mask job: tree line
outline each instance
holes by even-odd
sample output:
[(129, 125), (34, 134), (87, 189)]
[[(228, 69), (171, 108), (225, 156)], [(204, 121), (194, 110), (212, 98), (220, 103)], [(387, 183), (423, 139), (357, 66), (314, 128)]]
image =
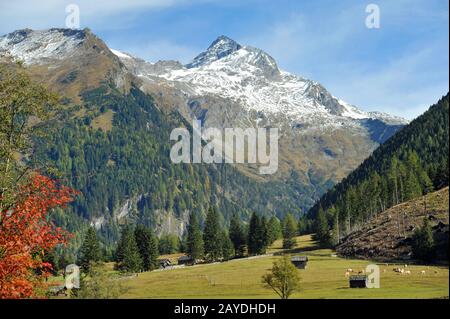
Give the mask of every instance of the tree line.
[[(210, 207), (202, 227), (197, 213), (191, 213), (186, 233), (181, 240), (177, 235), (163, 235), (158, 238), (149, 227), (139, 224), (134, 227), (128, 224), (123, 226), (113, 259), (115, 263), (115, 269), (125, 273), (134, 273), (153, 270), (159, 267), (158, 257), (162, 254), (168, 254), (178, 252), (182, 252), (189, 256), (193, 263), (200, 262), (207, 262), (224, 261), (235, 258), (265, 254), (268, 247), (277, 240), (283, 238), (282, 244), (284, 249), (293, 249), (296, 244), (295, 238), (298, 234), (298, 224), (294, 217), (289, 213), (282, 222), (274, 215), (270, 219), (253, 214), (248, 224), (244, 224), (237, 213), (233, 215), (227, 228), (221, 227), (220, 216), (216, 207)], [(102, 244), (97, 236), (97, 232), (94, 227), (90, 227), (87, 231), (78, 254), (77, 262), (84, 271), (89, 272), (91, 265), (107, 260), (101, 250)]]
[(431, 106), (429, 110), (395, 134), (381, 146), (353, 172), (346, 178), (321, 197), (302, 220), (304, 231), (316, 233), (316, 238), (324, 245), (337, 245), (344, 237), (381, 212), (400, 203), (413, 199), (448, 185), (449, 168), (448, 163), (449, 144), (448, 140), (449, 132), (449, 96), (448, 94), (436, 104)]

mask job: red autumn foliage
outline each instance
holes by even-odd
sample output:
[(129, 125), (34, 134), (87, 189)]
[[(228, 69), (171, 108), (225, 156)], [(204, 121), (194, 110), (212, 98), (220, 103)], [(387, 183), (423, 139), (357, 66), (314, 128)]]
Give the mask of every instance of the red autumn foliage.
[(34, 298), (39, 297), (40, 289), (45, 286), (44, 279), (48, 276), (52, 266), (48, 263), (41, 261), (45, 251), (50, 251), (60, 244), (65, 244), (70, 234), (52, 224), (48, 219), (49, 211), (57, 207), (63, 207), (74, 199), (76, 192), (69, 188), (60, 185), (50, 178), (36, 174), (27, 185), (22, 187), (16, 203), (12, 209), (0, 212), (0, 298)]

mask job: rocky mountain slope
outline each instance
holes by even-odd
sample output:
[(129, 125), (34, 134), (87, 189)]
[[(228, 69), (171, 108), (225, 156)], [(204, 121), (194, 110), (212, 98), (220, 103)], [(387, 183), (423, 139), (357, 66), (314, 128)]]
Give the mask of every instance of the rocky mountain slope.
[[(438, 243), (441, 243), (441, 249), (438, 249), (443, 259), (448, 258), (449, 214), (449, 190), (447, 186), (446, 188), (419, 198), (397, 205), (381, 213), (374, 218), (360, 229), (354, 232), (342, 241), (344, 242), (337, 246), (337, 253), (343, 256), (355, 256), (367, 258), (406, 259), (411, 259), (411, 237), (415, 229), (422, 226), (423, 218), (428, 218), (433, 228), (434, 236)], [(447, 250), (447, 256), (442, 256), (445, 252)]]
[[(407, 122), (403, 119), (376, 112), (365, 112), (333, 96), (320, 84), (279, 69), (275, 60), (262, 50), (248, 46), (243, 46), (228, 37), (221, 36), (212, 43), (206, 51), (201, 53), (190, 63), (184, 66), (175, 61), (159, 61), (155, 63), (149, 63), (117, 51), (118, 56), (130, 71), (142, 80), (141, 89), (164, 98), (169, 107), (174, 107), (188, 120), (195, 118), (200, 119), (205, 127), (223, 128), (228, 127), (278, 127), (281, 133), (280, 144), (280, 169), (275, 178), (286, 180), (294, 170), (303, 184), (314, 185), (318, 193), (344, 177), (374, 150), (378, 144), (383, 142)], [(244, 171), (253, 172), (248, 166), (240, 166)]]

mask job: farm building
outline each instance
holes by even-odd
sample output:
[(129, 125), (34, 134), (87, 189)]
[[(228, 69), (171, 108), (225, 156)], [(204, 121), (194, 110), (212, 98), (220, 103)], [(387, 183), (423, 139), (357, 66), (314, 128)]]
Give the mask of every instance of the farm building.
[(349, 282), (350, 288), (366, 288), (367, 276), (365, 275), (353, 275), (349, 277)]
[(294, 256), (291, 258), (291, 262), (299, 269), (306, 269), (308, 260), (308, 257), (304, 256)]
[(171, 266), (171, 261), (168, 259), (160, 259), (159, 262), (159, 267), (161, 268), (165, 268), (169, 266)]
[(182, 256), (178, 258), (178, 264), (181, 265), (191, 265), (195, 264), (195, 260), (193, 259), (191, 258), (193, 257), (187, 256)]

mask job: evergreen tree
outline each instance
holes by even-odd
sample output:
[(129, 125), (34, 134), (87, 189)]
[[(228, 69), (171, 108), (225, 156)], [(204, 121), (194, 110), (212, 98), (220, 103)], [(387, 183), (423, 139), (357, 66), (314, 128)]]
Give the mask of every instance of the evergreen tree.
[(420, 183), (416, 175), (413, 171), (409, 171), (407, 175), (407, 177), (405, 185), (405, 195), (404, 200), (409, 200), (417, 197), (422, 195), (422, 191)]
[(99, 262), (101, 258), (101, 254), (99, 241), (97, 237), (96, 231), (94, 227), (89, 227), (86, 234), (83, 242), (80, 249), (80, 256), (79, 254), (78, 264), (85, 273), (89, 272), (91, 263)]
[(332, 231), (331, 244), (334, 246), (338, 245), (340, 242), (340, 234), (339, 215), (339, 211), (332, 207), (333, 208), (329, 210), (329, 213), (332, 217), (333, 215), (333, 226)]
[(136, 241), (134, 233), (132, 228), (128, 225), (124, 226), (118, 246), (116, 256), (116, 268), (122, 272), (138, 272), (142, 270), (142, 261)]
[(207, 216), (206, 216), (204, 232), (203, 236), (205, 252), (206, 258), (211, 261), (219, 259), (222, 255), (221, 239), (222, 239), (219, 221), (219, 216), (216, 209), (211, 207), (208, 212)]
[(230, 221), (229, 234), (229, 236), (233, 244), (236, 256), (243, 256), (246, 242), (245, 235), (241, 222), (237, 214), (233, 214), (233, 215)]
[(261, 244), (265, 253), (266, 248), (269, 246), (269, 241), (268, 236), (269, 232), (268, 227), (268, 222), (265, 216), (262, 216), (260, 222), (261, 220), (261, 234), (260, 232), (261, 240)]
[(153, 233), (152, 230), (142, 225), (137, 225), (135, 231), (135, 238), (139, 251), (140, 256), (142, 260), (142, 271), (150, 271), (158, 268), (158, 255), (159, 257), (158, 245), (156, 237)]
[(288, 214), (285, 218), (283, 225), (283, 248), (286, 249), (290, 249), (294, 248), (296, 244), (297, 226), (296, 222), (294, 218), (291, 214)]
[(198, 220), (197, 219), (197, 215), (195, 212), (191, 212), (188, 229), (187, 230), (186, 253), (194, 260), (203, 258), (204, 252), (204, 244)]
[(329, 230), (328, 222), (324, 211), (320, 206), (318, 213), (316, 221), (315, 229), (316, 233), (316, 238), (319, 242), (320, 244), (325, 245), (323, 246), (329, 245), (330, 241)]
[(435, 247), (433, 235), (431, 226), (426, 216), (423, 221), (423, 227), (416, 229), (412, 237), (412, 243), (413, 257), (417, 259), (422, 261), (429, 262), (435, 257)]
[(269, 245), (273, 244), (276, 240), (282, 237), (282, 228), (281, 224), (279, 220), (276, 216), (272, 216), (268, 222), (267, 229), (267, 235), (268, 243)]
[(222, 256), (224, 260), (228, 260), (232, 258), (235, 253), (234, 248), (233, 242), (231, 240), (229, 236), (226, 232), (222, 232), (222, 241), (221, 239), (222, 245)]
[[(400, 203), (417, 197), (448, 185), (449, 165), (448, 157), (449, 151), (449, 93), (422, 115), (400, 130), (389, 139), (378, 147), (360, 166), (322, 196), (308, 212), (307, 217), (317, 222), (318, 213), (320, 206), (328, 211), (334, 206), (339, 210), (339, 227), (344, 236), (352, 232), (354, 228), (359, 226), (382, 211)], [(334, 215), (329, 213), (330, 218)]]
[(253, 255), (264, 254), (266, 249), (265, 242), (266, 242), (265, 237), (265, 230), (260, 218), (258, 217), (256, 213), (253, 213), (249, 223), (248, 240), (248, 251), (249, 255)]

